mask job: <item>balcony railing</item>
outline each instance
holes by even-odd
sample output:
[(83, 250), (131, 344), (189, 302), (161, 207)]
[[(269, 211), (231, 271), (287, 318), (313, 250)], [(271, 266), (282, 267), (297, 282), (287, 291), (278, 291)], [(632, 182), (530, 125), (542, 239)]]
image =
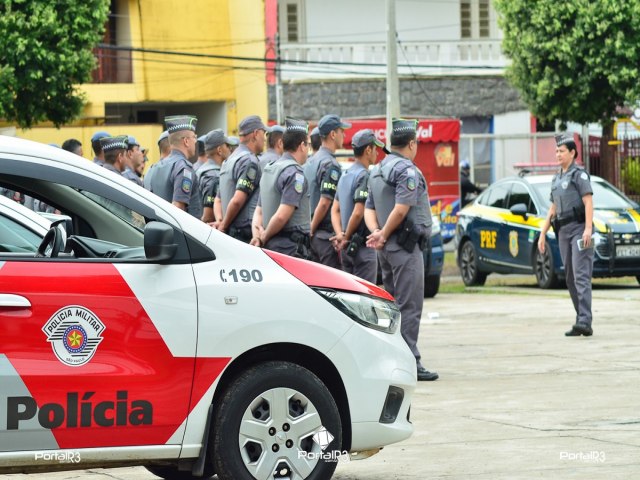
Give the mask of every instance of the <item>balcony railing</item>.
[(97, 60), (97, 66), (92, 73), (92, 83), (132, 83), (132, 64), (131, 51), (127, 51), (99, 48), (93, 49)]
[[(337, 44), (323, 43), (321, 44), (283, 44), (280, 48), (282, 61), (282, 76), (283, 80), (304, 79), (384, 76), (386, 72), (386, 43), (363, 43)], [(501, 51), (501, 41), (497, 39), (482, 40), (425, 42), (403, 42), (397, 52), (398, 70), (400, 75), (479, 75), (502, 74), (509, 61)]]

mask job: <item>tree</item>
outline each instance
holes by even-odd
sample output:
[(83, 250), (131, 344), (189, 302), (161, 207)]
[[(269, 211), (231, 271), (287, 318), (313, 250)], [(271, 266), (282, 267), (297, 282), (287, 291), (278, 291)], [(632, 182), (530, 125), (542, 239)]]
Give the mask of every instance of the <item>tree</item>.
[(503, 50), (513, 63), (507, 70), (507, 77), (518, 90), (534, 115), (546, 122), (557, 120), (577, 122), (583, 124), (591, 122), (611, 123), (617, 108), (626, 104), (635, 104), (640, 95), (640, 2), (613, 0), (574, 0), (570, 2), (560, 2), (556, 0), (496, 0), (495, 4), (500, 17), (499, 22), (504, 33)]
[(76, 118), (82, 110), (85, 100), (77, 86), (88, 81), (95, 66), (95, 61), (92, 50), (102, 38), (109, 7), (109, 0), (0, 0), (0, 117), (27, 129), (37, 122), (48, 120), (59, 126)]

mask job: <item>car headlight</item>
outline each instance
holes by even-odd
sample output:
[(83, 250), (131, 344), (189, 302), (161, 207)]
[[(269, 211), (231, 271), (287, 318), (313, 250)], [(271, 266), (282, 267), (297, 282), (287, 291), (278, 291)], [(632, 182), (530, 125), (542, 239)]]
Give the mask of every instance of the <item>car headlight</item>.
[(432, 223), (431, 236), (434, 236), (441, 232), (441, 224), (439, 216), (435, 215), (432, 215)]
[(401, 316), (400, 311), (397, 306), (393, 301), (359, 294), (326, 289), (316, 288), (314, 290), (340, 311), (357, 322), (367, 327), (382, 331), (388, 333), (395, 333), (400, 323)]

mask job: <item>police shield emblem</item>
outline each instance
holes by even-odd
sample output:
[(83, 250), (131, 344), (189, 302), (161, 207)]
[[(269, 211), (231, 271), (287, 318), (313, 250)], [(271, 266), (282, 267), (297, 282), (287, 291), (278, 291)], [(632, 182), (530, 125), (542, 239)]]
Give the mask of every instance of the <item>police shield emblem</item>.
[(42, 329), (47, 337), (47, 341), (51, 343), (54, 354), (62, 363), (74, 367), (83, 365), (91, 360), (103, 338), (102, 336), (105, 326), (93, 312), (81, 306), (72, 305), (61, 308), (49, 319)]
[(517, 231), (511, 231), (509, 234), (509, 250), (510, 254), (514, 257), (517, 257), (519, 251), (518, 240), (518, 235)]

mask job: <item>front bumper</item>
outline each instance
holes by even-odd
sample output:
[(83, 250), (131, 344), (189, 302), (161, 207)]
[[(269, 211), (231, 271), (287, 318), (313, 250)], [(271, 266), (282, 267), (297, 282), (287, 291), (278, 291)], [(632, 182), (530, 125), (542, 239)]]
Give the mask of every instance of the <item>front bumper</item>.
[[(348, 399), (352, 425), (352, 441), (350, 451), (354, 452), (382, 447), (405, 439), (411, 436), (414, 428), (407, 418), (413, 392), (416, 386), (416, 364), (415, 359), (398, 331), (394, 335), (373, 330), (356, 324), (327, 355), (342, 374)], [(402, 390), (403, 398), (393, 421), (389, 423), (383, 414), (389, 391), (392, 386)]]

